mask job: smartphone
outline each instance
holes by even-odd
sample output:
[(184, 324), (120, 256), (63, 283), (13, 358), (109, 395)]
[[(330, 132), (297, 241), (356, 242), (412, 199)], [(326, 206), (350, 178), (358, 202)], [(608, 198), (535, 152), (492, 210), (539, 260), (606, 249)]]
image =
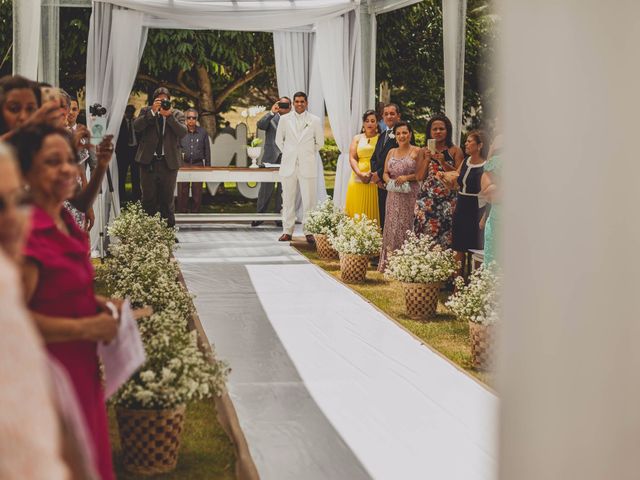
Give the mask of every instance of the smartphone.
[(434, 139), (428, 139), (427, 142), (427, 147), (430, 152), (432, 155), (436, 153), (436, 140)]
[(281, 109), (286, 109), (290, 108), (290, 103), (288, 102), (278, 102), (278, 107)]
[(53, 87), (48, 87), (44, 86), (46, 87), (41, 87), (41, 95), (42, 103), (44, 103), (52, 100), (58, 102), (62, 106), (63, 99), (60, 89)]
[(91, 133), (91, 138), (92, 142), (96, 145), (101, 142), (106, 133), (106, 126), (107, 121), (106, 117), (100, 117), (90, 116), (88, 120), (89, 126)]

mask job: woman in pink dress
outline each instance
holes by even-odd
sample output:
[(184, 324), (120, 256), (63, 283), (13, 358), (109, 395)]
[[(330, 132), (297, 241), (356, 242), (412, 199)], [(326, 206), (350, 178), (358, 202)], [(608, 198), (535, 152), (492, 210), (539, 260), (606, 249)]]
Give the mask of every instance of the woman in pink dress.
[(404, 121), (398, 121), (392, 129), (399, 147), (390, 150), (385, 161), (383, 179), (387, 187), (385, 222), (383, 233), (383, 243), (377, 271), (384, 272), (390, 253), (401, 247), (407, 237), (407, 231), (413, 230), (414, 210), (419, 187), (416, 180), (416, 170), (419, 148), (410, 144), (412, 133), (412, 129), (409, 123)]
[[(66, 368), (75, 389), (92, 441), (97, 470), (103, 480), (113, 479), (105, 400), (100, 378), (96, 342), (112, 340), (117, 332), (117, 321), (108, 311), (105, 300), (96, 296), (93, 287), (94, 272), (89, 257), (88, 236), (77, 226), (72, 217), (63, 207), (63, 203), (72, 196), (76, 188), (77, 156), (68, 133), (63, 129), (41, 124), (20, 129), (11, 137), (11, 142), (16, 148), (22, 171), (32, 197), (32, 227), (25, 250), (23, 270), (24, 287), (29, 308), (50, 353)], [(98, 156), (110, 156), (113, 149), (109, 138), (98, 146)]]

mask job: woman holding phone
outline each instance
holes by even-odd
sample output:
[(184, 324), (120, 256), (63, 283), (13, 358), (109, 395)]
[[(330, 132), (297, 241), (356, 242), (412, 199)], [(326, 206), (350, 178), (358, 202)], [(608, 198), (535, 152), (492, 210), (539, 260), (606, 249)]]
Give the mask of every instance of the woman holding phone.
[(452, 240), (452, 218), (455, 207), (456, 193), (446, 186), (438, 176), (443, 173), (458, 170), (463, 160), (463, 154), (461, 149), (453, 144), (452, 137), (452, 123), (445, 115), (439, 114), (431, 118), (427, 124), (426, 133), (428, 147), (421, 149), (416, 172), (416, 177), (421, 183), (414, 214), (414, 230), (416, 234), (426, 234), (430, 236), (440, 245), (445, 248), (450, 248)]

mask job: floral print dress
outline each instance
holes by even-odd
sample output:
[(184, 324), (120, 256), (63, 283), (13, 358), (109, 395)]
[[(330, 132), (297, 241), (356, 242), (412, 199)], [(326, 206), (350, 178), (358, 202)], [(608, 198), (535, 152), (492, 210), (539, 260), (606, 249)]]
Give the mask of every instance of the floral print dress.
[[(414, 231), (417, 235), (426, 234), (432, 237), (436, 242), (444, 248), (450, 248), (452, 241), (452, 222), (456, 201), (456, 193), (447, 188), (435, 175), (439, 172), (445, 172), (439, 162), (432, 160), (429, 165), (426, 177), (420, 186), (420, 190), (415, 207)], [(451, 168), (455, 168), (455, 163), (448, 150), (443, 150), (444, 160)]]

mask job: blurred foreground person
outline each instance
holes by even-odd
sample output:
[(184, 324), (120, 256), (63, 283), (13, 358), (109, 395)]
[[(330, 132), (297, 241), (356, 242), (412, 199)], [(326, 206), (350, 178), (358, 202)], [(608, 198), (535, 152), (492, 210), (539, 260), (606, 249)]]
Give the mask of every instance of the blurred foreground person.
[[(106, 299), (96, 296), (93, 289), (94, 272), (89, 257), (88, 235), (79, 228), (62, 204), (73, 195), (76, 186), (77, 154), (66, 130), (43, 124), (20, 129), (12, 136), (11, 143), (15, 146), (24, 178), (28, 187), (32, 200), (31, 229), (26, 245), (22, 273), (27, 304), (51, 355), (63, 365), (70, 377), (82, 410), (95, 456), (100, 478), (107, 480), (113, 479), (105, 400), (100, 378), (97, 350), (97, 341), (111, 341), (117, 333), (117, 322), (106, 305)], [(111, 156), (113, 149), (109, 138), (105, 138), (97, 148), (98, 163)]]

